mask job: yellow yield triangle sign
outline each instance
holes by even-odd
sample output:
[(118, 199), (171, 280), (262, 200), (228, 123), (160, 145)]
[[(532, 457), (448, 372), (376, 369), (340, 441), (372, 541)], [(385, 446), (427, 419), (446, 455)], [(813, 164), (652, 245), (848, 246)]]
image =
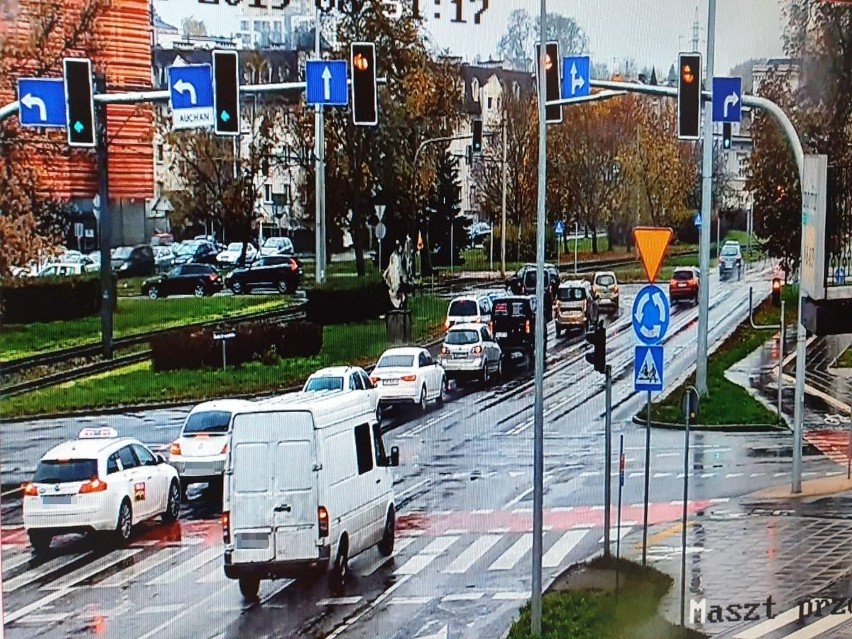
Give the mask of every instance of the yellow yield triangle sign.
[(636, 227), (633, 231), (633, 237), (649, 283), (654, 283), (660, 271), (667, 248), (673, 237), (673, 229), (666, 227)]

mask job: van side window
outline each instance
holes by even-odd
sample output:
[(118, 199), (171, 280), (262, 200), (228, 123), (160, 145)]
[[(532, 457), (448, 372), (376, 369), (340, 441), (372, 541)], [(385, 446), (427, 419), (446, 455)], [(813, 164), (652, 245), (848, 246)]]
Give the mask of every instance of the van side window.
[(361, 424), (355, 428), (354, 432), (355, 436), (356, 454), (359, 474), (365, 474), (373, 469), (373, 454), (369, 428), (369, 424)]
[(387, 457), (382, 438), (380, 425), (377, 423), (373, 425), (373, 436), (375, 451), (375, 457), (377, 464), (381, 464)]

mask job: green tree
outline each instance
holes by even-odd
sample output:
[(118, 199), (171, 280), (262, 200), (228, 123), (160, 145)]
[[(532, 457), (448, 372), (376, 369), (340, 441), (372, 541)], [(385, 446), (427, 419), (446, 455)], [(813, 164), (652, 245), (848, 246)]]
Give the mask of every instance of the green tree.
[(448, 146), (439, 153), (435, 173), (435, 180), (430, 192), (425, 210), (425, 218), (423, 222), (426, 232), (426, 244), (429, 251), (432, 266), (445, 266), (451, 263), (459, 265), (459, 256), (468, 243), (468, 222), (459, 216), (461, 199), (461, 184), (459, 178), (458, 159), (452, 156)]
[(182, 33), (183, 37), (192, 37), (207, 36), (207, 31), (205, 23), (201, 20), (194, 17), (194, 16), (184, 17), (181, 23)]

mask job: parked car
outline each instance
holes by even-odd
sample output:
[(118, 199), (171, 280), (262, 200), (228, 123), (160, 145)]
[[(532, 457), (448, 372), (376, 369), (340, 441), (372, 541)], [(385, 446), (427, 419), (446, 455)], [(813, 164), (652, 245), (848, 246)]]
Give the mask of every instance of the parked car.
[(38, 277), (56, 277), (77, 276), (99, 270), (96, 268), (89, 268), (86, 264), (78, 262), (73, 262), (69, 263), (63, 262), (49, 264), (38, 272)]
[(444, 338), (444, 342), (441, 348), (439, 362), (444, 369), (448, 379), (477, 379), (487, 385), (492, 375), (499, 378), (502, 374), (502, 351), (487, 326), (477, 323), (459, 323), (450, 328)]
[(269, 287), (276, 288), (282, 293), (294, 293), (302, 280), (303, 270), (296, 258), (289, 256), (267, 256), (260, 256), (247, 267), (237, 267), (225, 276), (225, 286), (229, 288), (236, 294), (248, 293), (255, 288)]
[(191, 240), (180, 244), (177, 248), (173, 250), (175, 256), (174, 261), (174, 265), (192, 263), (216, 264), (216, 258), (220, 251), (216, 245), (207, 241), (203, 241)]
[(568, 332), (578, 329), (587, 332), (591, 327), (596, 326), (599, 314), (598, 304), (593, 295), (590, 285), (584, 280), (562, 282), (557, 290), (555, 331), (558, 338), (563, 331)]
[[(532, 295), (503, 296), (495, 301), (492, 314), (492, 323), (494, 336), (504, 355), (504, 364), (525, 358), (530, 363), (535, 351), (536, 310), (536, 297)], [(547, 334), (545, 330), (544, 341), (545, 351), (547, 347)]]
[(447, 329), (458, 323), (486, 323), (490, 322), (492, 305), (491, 300), (487, 295), (479, 294), (465, 295), (456, 297), (449, 303), (445, 323)]
[(721, 250), (719, 258), (719, 266), (720, 280), (724, 280), (731, 276), (736, 268), (738, 280), (742, 277), (743, 257), (739, 242), (733, 241), (729, 241), (724, 244)]
[(347, 392), (354, 392), (369, 397), (375, 413), (377, 422), (381, 424), (382, 418), (382, 409), (379, 399), (380, 394), (367, 373), (362, 368), (354, 366), (339, 366), (335, 367), (326, 367), (315, 372), (307, 379), (301, 391), (306, 393), (315, 392), (332, 392), (336, 391)]
[(287, 237), (269, 237), (264, 242), (260, 250), (260, 255), (293, 255), (295, 252), (293, 243), (291, 239)]
[(685, 301), (690, 301), (694, 304), (698, 304), (700, 283), (699, 276), (699, 272), (697, 267), (676, 267), (669, 283), (669, 294), (670, 302), (673, 304)]
[(141, 290), (143, 295), (153, 299), (182, 294), (193, 294), (197, 297), (209, 296), (221, 291), (224, 287), (221, 277), (212, 266), (201, 264), (181, 264), (173, 267), (168, 273), (145, 280), (142, 285)]
[(113, 248), (111, 255), (112, 269), (119, 278), (124, 278), (140, 276), (150, 276), (155, 274), (156, 270), (156, 266), (153, 248), (150, 245), (145, 244), (132, 247), (126, 246)]
[(386, 350), (379, 359), (371, 374), (371, 380), (379, 390), (382, 405), (405, 404), (417, 406), (421, 412), (425, 412), (428, 402), (434, 399), (440, 406), (444, 402), (446, 387), (446, 375), (442, 366), (434, 361), (428, 350), (418, 347), (401, 347)]
[(620, 310), (620, 291), (616, 275), (613, 271), (603, 271), (594, 273), (592, 291), (600, 309), (617, 315)]
[[(243, 242), (233, 242), (228, 244), (227, 248), (216, 256), (216, 262), (221, 265), (236, 265), (242, 253), (243, 246)], [(254, 260), (258, 253), (257, 249), (249, 242), (246, 246), (245, 262), (248, 264)]]
[(155, 265), (158, 272), (168, 271), (174, 264), (175, 256), (171, 248), (167, 246), (157, 245), (154, 249)]

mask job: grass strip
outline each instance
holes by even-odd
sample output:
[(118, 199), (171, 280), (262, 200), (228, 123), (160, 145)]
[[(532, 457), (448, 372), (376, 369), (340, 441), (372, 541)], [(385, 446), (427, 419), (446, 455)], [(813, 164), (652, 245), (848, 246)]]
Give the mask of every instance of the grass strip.
[[(56, 414), (88, 409), (180, 401), (200, 401), (216, 398), (270, 392), (300, 384), (314, 371), (322, 367), (342, 364), (371, 365), (388, 346), (384, 318), (366, 322), (324, 327), (322, 351), (315, 357), (283, 359), (270, 366), (255, 362), (237, 368), (182, 371), (153, 372), (148, 361), (61, 385), (2, 399), (0, 413), (5, 418), (33, 415)], [(446, 308), (445, 300), (429, 296), (420, 296), (412, 299), (412, 340), (422, 344), (438, 336), (442, 329)]]
[(838, 359), (836, 365), (838, 367), (843, 367), (847, 368), (852, 367), (852, 347), (849, 347)]

